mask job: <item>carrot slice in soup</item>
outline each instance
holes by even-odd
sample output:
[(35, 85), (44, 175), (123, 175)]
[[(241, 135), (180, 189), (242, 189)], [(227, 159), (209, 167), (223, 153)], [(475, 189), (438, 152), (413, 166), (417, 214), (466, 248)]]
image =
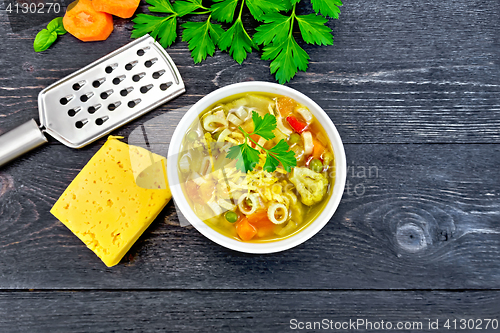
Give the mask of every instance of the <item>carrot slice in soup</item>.
[[(256, 134), (252, 134), (251, 136), (250, 134), (250, 138), (256, 142), (258, 142), (260, 138), (260, 136)], [(254, 148), (257, 146), (251, 141), (249, 142), (252, 147)]]
[(99, 41), (107, 39), (113, 30), (113, 20), (111, 15), (107, 13), (96, 11), (92, 5), (92, 0), (77, 0), (69, 5), (63, 19), (64, 28), (71, 34), (82, 41)]
[(92, 3), (96, 11), (105, 12), (122, 18), (128, 18), (132, 17), (134, 13), (139, 6), (140, 0), (93, 0)]
[(313, 145), (314, 143), (312, 155), (314, 158), (321, 159), (321, 156), (325, 150), (325, 148), (320, 142), (320, 141), (314, 138), (313, 139)]
[(247, 216), (249, 223), (254, 226), (257, 230), (257, 235), (259, 238), (262, 237), (269, 236), (274, 234), (275, 224), (270, 221), (267, 214), (267, 210), (260, 210), (253, 214)]
[(291, 98), (287, 97), (282, 97), (278, 99), (277, 103), (277, 107), (279, 112), (282, 117), (286, 117), (290, 115), (293, 111), (296, 106), (297, 106), (297, 102)]
[(248, 241), (252, 239), (257, 233), (257, 229), (253, 225), (249, 223), (247, 218), (243, 218), (237, 223), (236, 228), (237, 233), (242, 240), (244, 241)]
[(273, 224), (269, 219), (267, 215), (267, 211), (265, 210), (260, 210), (252, 214), (247, 216), (248, 221), (253, 225), (258, 228), (268, 226), (272, 226)]

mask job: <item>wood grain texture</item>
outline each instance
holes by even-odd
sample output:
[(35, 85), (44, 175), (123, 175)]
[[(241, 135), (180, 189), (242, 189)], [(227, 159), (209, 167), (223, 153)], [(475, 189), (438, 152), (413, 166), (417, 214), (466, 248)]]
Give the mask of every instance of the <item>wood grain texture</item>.
[(347, 144), (346, 149), (349, 166), (348, 185), (339, 208), (330, 223), (318, 234), (300, 246), (282, 253), (267, 255), (248, 255), (225, 249), (211, 242), (193, 228), (180, 228), (174, 206), (170, 204), (139, 240), (119, 266), (107, 269), (97, 257), (48, 212), (51, 206), (98, 147), (93, 146), (82, 151), (75, 151), (60, 145), (47, 146), (23, 160), (18, 160), (1, 172), (2, 189), (0, 223), (2, 229), (0, 243), (0, 287), (10, 289), (52, 288), (59, 289), (113, 288), (238, 289), (243, 283), (247, 289), (415, 289), (500, 288), (500, 274), (499, 175), (497, 170), (500, 160), (500, 145), (410, 145), (390, 144), (359, 145)]
[[(349, 143), (370, 143), (377, 142), (400, 143), (444, 142), (481, 143), (499, 142), (500, 108), (500, 47), (498, 18), (500, 14), (500, 5), (495, 1), (471, 1), (462, 3), (450, 0), (437, 4), (427, 1), (416, 4), (407, 0), (396, 3), (386, 0), (373, 3), (358, 1), (346, 2), (341, 19), (329, 23), (335, 37), (335, 45), (330, 47), (303, 46), (311, 55), (310, 71), (298, 74), (288, 85), (308, 95), (324, 108), (338, 127), (342, 138)], [(1, 17), (0, 70), (0, 133), (37, 116), (36, 98), (41, 89), (130, 41), (129, 36), (133, 24), (128, 20), (115, 20), (115, 31), (105, 43), (82, 43), (68, 35), (62, 37), (46, 52), (35, 54), (32, 50), (32, 41), (39, 27), (16, 33), (10, 33), (6, 15)], [(128, 134), (133, 127), (168, 109), (191, 104), (218, 87), (247, 80), (274, 81), (268, 70), (268, 62), (260, 60), (258, 51), (253, 53), (239, 66), (225, 53), (217, 52), (215, 56), (198, 65), (193, 65), (186, 43), (179, 41), (167, 51), (178, 66), (187, 87), (187, 94), (116, 132), (121, 135)], [(256, 23), (246, 20), (252, 32)], [(144, 4), (139, 11), (146, 11)]]
[[(348, 187), (334, 217), (316, 236), (290, 251), (269, 255), (251, 255), (234, 252), (214, 244), (192, 228), (181, 228), (173, 203), (169, 205), (118, 265), (109, 269), (48, 211), (55, 201), (102, 143), (103, 139), (80, 150), (70, 150), (51, 138), (50, 144), (28, 154), (0, 170), (0, 332), (50, 332), (167, 331), (287, 332), (291, 317), (302, 321), (363, 319), (396, 321), (440, 319), (500, 318), (500, 176), (497, 169), (500, 162), (500, 9), (499, 1), (350, 1), (343, 5), (341, 19), (329, 22), (336, 44), (330, 47), (302, 46), (311, 56), (308, 72), (299, 74), (287, 85), (306, 94), (324, 108), (337, 127), (345, 144), (348, 164)], [(33, 53), (33, 38), (44, 25), (12, 33), (10, 20), (17, 20), (0, 10), (0, 134), (32, 118), (38, 119), (37, 96), (41, 89), (129, 42), (132, 22), (115, 18), (115, 30), (106, 42), (83, 43), (65, 34), (47, 52)], [(186, 44), (179, 39), (168, 51), (186, 83), (187, 93), (112, 133), (128, 137), (142, 125), (149, 129), (154, 146), (164, 150), (172, 126), (155, 122), (156, 116), (168, 114), (169, 124), (176, 124), (184, 114), (177, 109), (194, 103), (209, 92), (226, 85), (249, 80), (274, 81), (266, 61), (261, 61), (259, 52), (253, 52), (241, 66), (221, 51), (202, 63), (194, 66)], [(244, 22), (252, 34), (257, 23), (245, 16)], [(147, 2), (142, 1), (138, 12), (146, 12)], [(300, 4), (299, 14), (309, 9)]]
[[(121, 293), (92, 291), (86, 292), (36, 292), (0, 293), (0, 324), (5, 332), (122, 332), (126, 331), (141, 332), (301, 332), (335, 332), (346, 331), (353, 332), (358, 330), (319, 329), (291, 329), (290, 322), (293, 318), (301, 322), (320, 322), (326, 318), (329, 325), (351, 321), (364, 320), (372, 323), (384, 321), (386, 326), (388, 322), (395, 327), (400, 322), (416, 329), (394, 330), (398, 332), (471, 332), (475, 330), (448, 330), (443, 327), (447, 320), (457, 320), (457, 328), (461, 319), (497, 318), (500, 310), (500, 292), (391, 292), (387, 291), (363, 292), (330, 292), (234, 291), (229, 292), (195, 291), (174, 292), (166, 291), (126, 292)], [(359, 331), (366, 332), (388, 331), (364, 326), (360, 324)], [(434, 323), (438, 319), (440, 330), (429, 330), (429, 319)], [(487, 328), (484, 320), (481, 332), (498, 332), (498, 329)], [(417, 328), (420, 322), (422, 329)]]

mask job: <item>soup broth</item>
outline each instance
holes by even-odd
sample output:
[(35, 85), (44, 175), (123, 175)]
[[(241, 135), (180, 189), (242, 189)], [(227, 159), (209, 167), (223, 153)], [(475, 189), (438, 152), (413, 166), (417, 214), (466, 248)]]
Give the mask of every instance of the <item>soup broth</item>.
[[(203, 111), (184, 136), (178, 160), (178, 170), (182, 188), (186, 198), (196, 215), (210, 227), (222, 234), (240, 241), (251, 242), (263, 242), (276, 241), (292, 236), (307, 227), (321, 212), (330, 198), (335, 179), (335, 162), (332, 148), (327, 135), (320, 123), (305, 106), (288, 97), (258, 92), (234, 95), (220, 101)], [(267, 155), (277, 156), (272, 152), (278, 144), (293, 152), (295, 166), (289, 169), (281, 163), (276, 163), (275, 170), (267, 166)], [(228, 154), (236, 145), (246, 145), (254, 150), (254, 162), (250, 168), (242, 168), (244, 153), (235, 158), (228, 158)], [(262, 136), (256, 135), (261, 127), (255, 125), (256, 116), (275, 125), (271, 135), (262, 132)]]

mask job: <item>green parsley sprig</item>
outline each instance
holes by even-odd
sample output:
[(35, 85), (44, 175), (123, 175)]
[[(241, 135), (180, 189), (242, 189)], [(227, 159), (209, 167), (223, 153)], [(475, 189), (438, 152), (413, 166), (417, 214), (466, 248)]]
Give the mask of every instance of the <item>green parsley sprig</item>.
[[(277, 81), (283, 84), (291, 80), (299, 70), (306, 71), (308, 67), (310, 57), (307, 53), (299, 44), (292, 32), (298, 28), (303, 41), (308, 44), (323, 45), (333, 45), (332, 30), (325, 25), (328, 21), (328, 17), (338, 19), (340, 11), (341, 0), (310, 0), (314, 13), (298, 15), (296, 11), (296, 5), (302, 0), (213, 0), (208, 8), (202, 5), (202, 0), (178, 0), (172, 3), (168, 0), (147, 0), (151, 12), (168, 14), (162, 17), (146, 14), (138, 14), (134, 20), (133, 39), (149, 33), (161, 43), (165, 48), (170, 47), (177, 37), (177, 19), (187, 15), (208, 15), (207, 19), (201, 22), (195, 21), (182, 24), (183, 31), (182, 40), (188, 42), (188, 46), (195, 63), (199, 63), (215, 53), (216, 48), (226, 51), (240, 64), (246, 59), (248, 54), (262, 46), (262, 59), (271, 61), (270, 66), (271, 73), (275, 75)], [(256, 29), (256, 33), (251, 37), (243, 23), (242, 17), (245, 6), (256, 21), (263, 22)], [(228, 29), (224, 30), (221, 24), (213, 23), (211, 20), (230, 25)]]
[(260, 117), (258, 113), (254, 111), (252, 113), (252, 119), (254, 123), (254, 131), (250, 134), (240, 127), (238, 127), (245, 137), (244, 143), (231, 147), (226, 157), (230, 159), (237, 159), (236, 168), (243, 172), (252, 171), (259, 162), (259, 157), (260, 153), (257, 149), (250, 147), (249, 142), (253, 142), (255, 146), (261, 148), (266, 157), (265, 163), (263, 167), (264, 171), (272, 172), (276, 170), (277, 166), (281, 163), (286, 171), (290, 172), (292, 167), (296, 167), (297, 163), (294, 152), (290, 150), (289, 146), (285, 140), (281, 139), (275, 146), (270, 149), (266, 149), (250, 137), (254, 134), (268, 140), (272, 140), (275, 136), (273, 132), (276, 128), (277, 124), (276, 117), (268, 113), (264, 117)]

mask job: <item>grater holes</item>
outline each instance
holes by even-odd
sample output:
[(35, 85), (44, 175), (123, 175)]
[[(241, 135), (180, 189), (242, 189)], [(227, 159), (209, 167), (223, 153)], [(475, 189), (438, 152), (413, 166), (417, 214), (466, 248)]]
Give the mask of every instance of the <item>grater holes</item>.
[(68, 110), (68, 116), (73, 117), (82, 109), (79, 107), (78, 107)]
[(103, 78), (93, 81), (92, 85), (94, 88), (98, 88), (101, 84), (105, 82), (105, 78)]
[(87, 109), (89, 110), (87, 110), (89, 114), (94, 114), (101, 106), (101, 104), (96, 104), (98, 105), (91, 106)]
[(110, 65), (105, 68), (105, 72), (108, 74), (112, 73), (112, 71), (119, 65), (116, 63), (111, 65)]
[(108, 116), (104, 116), (104, 117), (99, 118), (95, 120), (96, 125), (101, 126), (104, 122), (108, 120), (109, 118)]
[(112, 89), (108, 89), (110, 90), (105, 91), (100, 94), (100, 98), (103, 99), (107, 99), (113, 92), (113, 90)]
[(73, 87), (73, 90), (77, 91), (83, 87), (87, 81), (83, 80), (78, 82), (74, 84), (73, 83), (72, 89)]
[(113, 79), (112, 83), (115, 85), (117, 85), (122, 81), (125, 79), (125, 75), (120, 75), (122, 76), (119, 76)]
[(118, 101), (114, 103), (108, 105), (108, 109), (109, 111), (113, 111), (121, 105), (121, 102)]
[(68, 95), (66, 96), (61, 98), (60, 100), (60, 104), (65, 105), (69, 103), (73, 98), (73, 95)]
[(143, 49), (139, 49), (137, 52), (138, 57), (139, 56), (143, 56), (148, 49), (149, 51), (149, 47), (144, 47)]
[(143, 72), (138, 74), (137, 74), (132, 77), (132, 79), (134, 82), (138, 82), (140, 80), (145, 76), (145, 72)]
[(83, 102), (87, 102), (94, 94), (92, 92), (88, 92), (90, 93), (85, 94), (81, 96), (80, 95), (80, 100)]
[(120, 91), (120, 95), (122, 96), (126, 96), (134, 89), (131, 87), (127, 87), (129, 88), (126, 88)]
[(164, 83), (160, 85), (160, 89), (164, 91), (168, 89), (171, 85), (172, 86), (173, 83), (171, 82), (166, 82), (168, 83)]
[(148, 92), (153, 86), (154, 85), (151, 84), (144, 86), (140, 88), (140, 92), (144, 94)]
[(125, 65), (125, 69), (129, 71), (130, 70), (139, 62), (137, 61), (133, 61)]
[(156, 79), (157, 79), (165, 73), (165, 70), (159, 70), (161, 71), (154, 72), (152, 75), (153, 78)]
[(141, 102), (141, 99), (134, 99), (136, 100), (129, 101), (127, 105), (128, 105), (129, 108), (133, 108), (134, 107)]
[(78, 129), (84, 128), (83, 127), (88, 121), (87, 119), (83, 119), (81, 120), (80, 120), (75, 123), (75, 127)]
[(151, 59), (146, 61), (144, 65), (146, 65), (144, 66), (148, 68), (150, 67), (155, 63), (157, 62), (158, 58), (153, 58)]

